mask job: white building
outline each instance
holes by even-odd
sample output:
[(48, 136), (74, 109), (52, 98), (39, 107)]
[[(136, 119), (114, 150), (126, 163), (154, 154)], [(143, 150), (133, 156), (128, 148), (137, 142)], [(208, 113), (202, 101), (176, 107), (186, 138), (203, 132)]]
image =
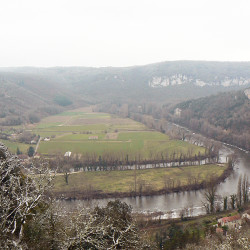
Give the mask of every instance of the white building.
[(66, 157), (70, 157), (72, 153), (73, 152), (68, 151), (63, 155)]

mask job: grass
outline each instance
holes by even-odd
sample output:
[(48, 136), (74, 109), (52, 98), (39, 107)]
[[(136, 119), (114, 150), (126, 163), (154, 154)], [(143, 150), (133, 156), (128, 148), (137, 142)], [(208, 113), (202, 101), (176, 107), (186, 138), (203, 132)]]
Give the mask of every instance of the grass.
[[(90, 185), (95, 190), (97, 190), (103, 193), (125, 192), (130, 192), (134, 190), (135, 170), (128, 170), (124, 171), (112, 171), (82, 172), (74, 173), (69, 176), (69, 185), (66, 184), (63, 175), (56, 176), (55, 181), (54, 192), (65, 192), (74, 190), (77, 191), (83, 191), (87, 189)], [(174, 180), (176, 184), (178, 179), (181, 185), (188, 185), (188, 179), (200, 176), (199, 177), (199, 181), (201, 182), (206, 179), (209, 175), (221, 176), (226, 168), (226, 166), (220, 166), (210, 164), (212, 165), (191, 166), (171, 168), (161, 168), (149, 169), (137, 170), (136, 173), (137, 184), (143, 183), (144, 187), (156, 191), (163, 189), (165, 186), (165, 180), (170, 179)]]
[(45, 128), (41, 128), (37, 127), (34, 129), (37, 133), (42, 132), (54, 132), (54, 134), (62, 133), (63, 132), (79, 132), (94, 131), (98, 131), (98, 132), (106, 130), (108, 127), (107, 125), (103, 124), (93, 124), (85, 125), (77, 126), (79, 125), (69, 126), (60, 126), (61, 124), (59, 125), (52, 125)]
[(86, 141), (62, 141), (64, 142), (58, 141), (51, 141), (49, 142), (41, 142), (38, 151), (39, 153), (48, 154), (65, 153), (66, 151), (70, 151), (75, 153), (79, 153), (94, 152), (99, 155), (101, 155), (105, 152), (119, 152), (123, 151), (127, 152), (135, 150), (139, 150), (138, 144), (134, 144), (126, 142), (121, 142), (123, 143), (111, 141), (110, 142)]
[(201, 155), (203, 155), (205, 152), (205, 148), (202, 148), (189, 143), (184, 141), (172, 140), (167, 141), (169, 142), (159, 141), (147, 141), (145, 145), (145, 148), (147, 152), (151, 152), (164, 153), (169, 155), (169, 156), (173, 154), (174, 153), (176, 153), (176, 157), (179, 157), (182, 152), (182, 154), (186, 154), (190, 151), (192, 154), (193, 155), (198, 155), (200, 151)]
[[(193, 153), (198, 155), (198, 152), (204, 153), (206, 149), (193, 145), (189, 144), (183, 141), (168, 140), (162, 141), (137, 139), (131, 140), (126, 140), (125, 139), (120, 141), (112, 140), (107, 140), (104, 138), (104, 134), (96, 134), (99, 136), (98, 140), (87, 140), (90, 135), (82, 134), (72, 134), (70, 135), (66, 135), (47, 142), (41, 141), (38, 152), (44, 154), (48, 154), (65, 153), (66, 151), (70, 151), (76, 154), (80, 154), (88, 152), (94, 152), (99, 155), (101, 155), (104, 153), (110, 153), (121, 152), (128, 153), (130, 158), (134, 157), (135, 155), (140, 154), (142, 159), (150, 159), (158, 154), (160, 155), (161, 153), (171, 155), (175, 152), (177, 157), (179, 157), (181, 153), (186, 153), (191, 149)], [(152, 137), (154, 136), (153, 133), (157, 133), (152, 131)]]
[[(22, 143), (14, 142), (7, 140), (3, 140), (1, 139), (0, 141), (6, 145), (11, 152), (11, 153), (15, 154), (17, 150), (18, 147), (20, 151), (24, 153), (27, 153), (27, 151), (30, 146), (30, 145)], [(34, 145), (33, 146), (34, 148)]]
[(109, 118), (111, 117), (110, 114), (104, 113), (88, 113), (80, 111), (66, 111), (56, 115), (57, 116), (77, 116), (81, 118)]
[(65, 132), (61, 132), (55, 131), (57, 132), (53, 131), (46, 131), (36, 130), (32, 130), (32, 132), (36, 134), (42, 136), (40, 137), (44, 137), (59, 136), (65, 134)]
[[(200, 153), (204, 155), (205, 149), (188, 143), (183, 141), (172, 140), (171, 141), (167, 135), (154, 131), (149, 131), (145, 132), (123, 132), (119, 133), (117, 140), (115, 139), (111, 140), (105, 139), (106, 133), (88, 134), (57, 134), (56, 138), (48, 142), (41, 142), (39, 148), (38, 152), (44, 154), (50, 154), (65, 153), (66, 151), (70, 151), (74, 153), (80, 154), (88, 152), (94, 152), (99, 155), (109, 152), (114, 153), (119, 152), (123, 152), (127, 154), (131, 157), (140, 154), (142, 158), (146, 159), (150, 159), (158, 154), (171, 155), (175, 152), (177, 157), (179, 157), (181, 153), (187, 154), (190, 151), (194, 155)], [(93, 141), (88, 139), (89, 137), (94, 135), (98, 135), (98, 140)]]
[(148, 140), (153, 141), (151, 140), (162, 141), (168, 141), (169, 139), (170, 138), (166, 135), (159, 132), (153, 131), (148, 131), (146, 132), (123, 132), (119, 134), (118, 139), (119, 140), (126, 140), (124, 141), (130, 140), (134, 140), (132, 141), (139, 140)]
[[(140, 154), (141, 159), (149, 160), (153, 157), (159, 158), (161, 154), (171, 156), (175, 151), (175, 156), (178, 157), (182, 154), (186, 154), (191, 152), (191, 155), (196, 155), (200, 152), (201, 155), (205, 153), (205, 149), (188, 143), (183, 141), (170, 140), (168, 136), (159, 132), (153, 131), (148, 129), (142, 124), (127, 118), (123, 118), (104, 113), (97, 113), (85, 112), (77, 110), (70, 111), (67, 111), (57, 115), (48, 117), (42, 120), (33, 130), (34, 133), (38, 134), (42, 137), (54, 137), (48, 142), (41, 142), (37, 151), (41, 154), (63, 154), (67, 151), (70, 151), (74, 154), (81, 154), (86, 152), (90, 152), (101, 155), (107, 152), (129, 154), (130, 159), (134, 158), (134, 156)], [(111, 133), (117, 133), (118, 136), (110, 139), (106, 139), (106, 132)], [(92, 135), (98, 135), (98, 140), (93, 141), (88, 139)], [(86, 132), (91, 132), (91, 134), (86, 134)]]
[(52, 122), (54, 123), (50, 122), (52, 123), (39, 123), (36, 127), (37, 130), (41, 129), (45, 129), (57, 126), (61, 124), (60, 122)]
[(136, 123), (136, 122), (132, 124), (126, 124), (122, 125), (120, 124), (116, 124), (112, 126), (111, 124), (110, 128), (113, 130), (124, 131), (143, 131), (148, 129), (142, 124), (140, 123)]
[(58, 137), (54, 140), (59, 141), (86, 141), (90, 140), (88, 138), (92, 136), (98, 136), (98, 140), (104, 140), (105, 136), (105, 134), (104, 133), (100, 134), (101, 133), (97, 134), (69, 134)]

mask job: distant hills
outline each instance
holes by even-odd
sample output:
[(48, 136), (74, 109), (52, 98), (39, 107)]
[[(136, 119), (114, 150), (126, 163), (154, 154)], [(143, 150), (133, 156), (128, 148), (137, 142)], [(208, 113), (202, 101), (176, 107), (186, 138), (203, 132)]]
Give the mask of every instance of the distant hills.
[(1, 107), (0, 116), (0, 124), (5, 122), (8, 116), (17, 118), (22, 116), (21, 120), (29, 120), (28, 116), (34, 113), (39, 116), (46, 115), (46, 111), (52, 113), (65, 108), (95, 103), (110, 102), (122, 103), (149, 102), (162, 104), (175, 102), (176, 103), (185, 100), (202, 97), (221, 92), (241, 89), (250, 86), (250, 62), (216, 62), (194, 61), (172, 61), (140, 66), (115, 68), (115, 67), (94, 68), (86, 67), (65, 67), (43, 68), (24, 67), (16, 68), (0, 68), (0, 103)]
[(0, 72), (0, 125), (19, 125), (25, 122), (37, 122), (41, 117), (57, 113), (64, 109), (58, 100), (66, 99), (66, 104), (68, 99), (72, 99), (75, 97), (68, 90), (59, 83), (39, 75), (28, 73), (4, 72)]

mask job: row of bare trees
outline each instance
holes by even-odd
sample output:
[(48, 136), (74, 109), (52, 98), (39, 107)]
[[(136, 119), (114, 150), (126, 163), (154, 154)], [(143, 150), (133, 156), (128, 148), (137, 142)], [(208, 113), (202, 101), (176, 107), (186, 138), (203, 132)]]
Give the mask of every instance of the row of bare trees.
[(80, 155), (75, 155), (71, 157), (65, 157), (62, 155), (58, 155), (49, 161), (51, 169), (56, 169), (60, 172), (64, 172), (67, 168), (68, 172), (71, 169), (75, 171), (100, 171), (123, 170), (134, 169), (136, 165), (141, 169), (151, 167), (149, 168), (165, 167), (169, 166), (194, 165), (200, 165), (202, 161), (206, 159), (207, 162), (213, 163), (217, 161), (217, 157), (215, 156), (207, 158), (207, 157), (199, 152), (198, 154), (193, 154), (193, 150), (191, 148), (186, 154), (180, 150), (172, 151), (170, 154), (168, 151), (159, 153), (151, 151), (149, 153), (149, 158), (145, 158), (139, 153), (131, 153), (131, 154), (123, 152), (105, 152), (101, 155), (99, 155), (94, 152), (86, 152)]
[(247, 204), (248, 204), (249, 200), (249, 181), (247, 175), (245, 174), (244, 176), (240, 175), (238, 182), (237, 194), (231, 194), (229, 197), (227, 196), (220, 198), (217, 193), (217, 186), (214, 178), (211, 178), (207, 181), (206, 186), (204, 193), (204, 200), (203, 205), (205, 206), (207, 213), (213, 213), (222, 209), (224, 210), (228, 210), (229, 208), (233, 209), (237, 208), (240, 209)]

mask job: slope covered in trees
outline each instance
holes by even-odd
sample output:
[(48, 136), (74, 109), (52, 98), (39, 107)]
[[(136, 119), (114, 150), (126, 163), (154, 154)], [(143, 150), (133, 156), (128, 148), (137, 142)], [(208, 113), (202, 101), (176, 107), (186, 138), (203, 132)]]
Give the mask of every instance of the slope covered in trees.
[[(172, 120), (188, 127), (195, 131), (198, 131), (208, 136), (227, 143), (233, 144), (248, 150), (250, 149), (250, 101), (243, 91), (234, 92), (224, 93), (200, 99), (183, 102), (175, 106), (172, 110), (172, 114), (171, 118)], [(180, 116), (173, 114), (177, 107), (181, 110)]]
[[(12, 126), (19, 125), (26, 122), (31, 123), (38, 122), (41, 117), (51, 115), (59, 112), (71, 105), (71, 100), (76, 97), (70, 93), (65, 86), (52, 79), (50, 80), (43, 76), (40, 76), (36, 74), (31, 74), (11, 72), (0, 72), (0, 125), (7, 126)], [(75, 99), (75, 103), (78, 104), (78, 99)]]
[(249, 71), (250, 63), (222, 62), (180, 61), (172, 61), (140, 66), (118, 68), (110, 67), (99, 68), (81, 67), (65, 67), (43, 68), (24, 67), (20, 68), (0, 68), (0, 125), (19, 125), (24, 122), (37, 122), (39, 118), (47, 115), (53, 114), (68, 107), (76, 107), (83, 106), (87, 103), (92, 104), (107, 102), (111, 101), (117, 103), (133, 103), (137, 102), (146, 103), (150, 102), (160, 104), (178, 102), (194, 98), (204, 97), (224, 91), (229, 91), (235, 89), (242, 89), (250, 84), (250, 73)]

